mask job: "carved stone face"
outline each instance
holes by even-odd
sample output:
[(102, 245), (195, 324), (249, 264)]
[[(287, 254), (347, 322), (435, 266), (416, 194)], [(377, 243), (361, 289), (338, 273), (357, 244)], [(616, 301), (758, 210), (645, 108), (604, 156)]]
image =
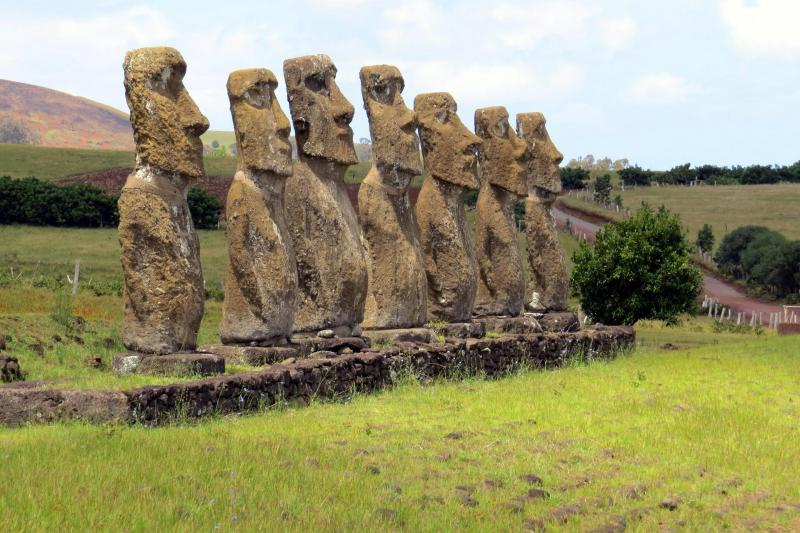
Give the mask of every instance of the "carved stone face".
[(185, 89), (182, 81), (186, 71), (186, 64), (178, 50), (166, 47), (136, 49), (127, 53), (123, 65), (125, 90), (139, 159), (143, 162), (168, 172), (176, 172), (186, 176), (198, 177), (203, 175), (203, 146), (199, 136), (208, 129), (209, 124)]
[(483, 181), (505, 189), (520, 196), (527, 195), (527, 175), (525, 164), (528, 157), (528, 149), (526, 143), (519, 138), (508, 122), (508, 112), (503, 106), (477, 109), (475, 113), (475, 132), (483, 141), (479, 154), (479, 159)]
[(559, 152), (551, 140), (545, 126), (546, 122), (544, 115), (537, 112), (521, 113), (517, 115), (517, 133), (528, 145), (530, 153), (530, 158), (527, 164), (528, 187), (529, 193), (534, 193), (543, 198), (552, 199), (561, 192), (561, 182), (559, 166), (563, 159), (563, 155)]
[(407, 108), (401, 95), (404, 85), (404, 80), (400, 72), (396, 67), (388, 65), (364, 66), (360, 71), (363, 102), (368, 116), (372, 141), (373, 156), (379, 169), (384, 172), (394, 170), (405, 174), (418, 175), (423, 173), (419, 142), (416, 131), (417, 125), (414, 112)]
[(335, 82), (337, 69), (328, 56), (320, 54), (284, 60), (284, 74), (292, 119), (294, 124), (298, 150), (302, 154), (348, 165), (355, 164), (357, 159), (353, 143), (353, 133), (350, 125), (354, 112), (353, 106), (340, 91)]
[(480, 188), (476, 173), (477, 169), (477, 152), (483, 141), (465, 127), (458, 117), (456, 103), (449, 93), (428, 93), (419, 95), (415, 98), (414, 107), (419, 125), (419, 131), (425, 168), (427, 172), (436, 178), (463, 187), (471, 189)]
[(244, 167), (253, 170), (270, 171), (283, 176), (289, 176), (292, 172), (291, 158), (292, 150), (289, 142), (290, 124), (275, 95), (277, 80), (272, 72), (266, 69), (247, 69), (233, 72), (229, 75), (227, 86), (237, 143), (239, 158)]

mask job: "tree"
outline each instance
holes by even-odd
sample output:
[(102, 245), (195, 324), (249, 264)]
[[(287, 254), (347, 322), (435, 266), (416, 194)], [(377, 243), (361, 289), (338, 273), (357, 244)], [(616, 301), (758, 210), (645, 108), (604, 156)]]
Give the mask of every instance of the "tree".
[(562, 167), (560, 170), (562, 184), (562, 188), (566, 190), (572, 190), (583, 189), (586, 187), (586, 183), (590, 178), (590, 171), (576, 167)]
[(714, 244), (715, 238), (712, 229), (710, 225), (706, 223), (698, 232), (697, 239), (695, 243), (698, 248), (704, 253), (709, 253), (712, 249)]
[(610, 194), (612, 189), (609, 174), (605, 174), (597, 177), (595, 181), (594, 200), (599, 203), (606, 205), (610, 203)]
[(583, 242), (573, 256), (574, 267), (571, 277), (571, 292), (579, 298), (583, 310), (594, 320), (606, 324), (632, 324), (643, 319), (654, 319), (674, 322), (680, 314), (695, 310), (695, 300), (702, 288), (702, 276), (697, 268), (688, 263), (690, 248), (682, 228), (680, 218), (662, 206), (656, 211), (644, 204), (632, 217), (625, 221), (604, 226), (598, 233), (593, 247)]
[(616, 194), (613, 200), (614, 205), (618, 208), (621, 209), (623, 208), (623, 200), (621, 194)]
[(755, 238), (764, 233), (768, 233), (772, 230), (762, 226), (742, 226), (727, 234), (722, 240), (713, 259), (720, 270), (726, 274), (735, 276), (740, 278), (745, 276), (745, 272), (741, 266), (741, 254)]
[(637, 165), (638, 166), (628, 167), (618, 171), (620, 177), (625, 185), (630, 185), (649, 186), (653, 175), (652, 171), (643, 169)]
[(613, 166), (613, 170), (618, 171), (624, 170), (624, 169), (628, 168), (629, 164), (629, 162), (627, 158), (621, 158), (623, 159), (615, 160), (612, 165)]
[(219, 148), (220, 145), (219, 141), (215, 139), (215, 140), (212, 141), (211, 145), (213, 149), (215, 149)]
[(189, 191), (187, 198), (188, 205), (190, 210), (195, 227), (199, 229), (216, 228), (222, 208), (222, 205), (216, 197), (212, 196), (205, 190), (197, 187), (192, 187)]

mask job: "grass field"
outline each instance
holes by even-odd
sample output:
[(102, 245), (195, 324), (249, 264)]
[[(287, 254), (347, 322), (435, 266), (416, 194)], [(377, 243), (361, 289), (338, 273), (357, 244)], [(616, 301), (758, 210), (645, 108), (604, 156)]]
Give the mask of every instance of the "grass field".
[[(679, 186), (643, 187), (626, 188), (624, 192), (615, 189), (611, 195), (621, 194), (625, 207), (635, 210), (643, 201), (655, 206), (663, 205), (680, 215), (692, 241), (696, 238), (697, 233), (704, 223), (712, 225), (717, 244), (730, 231), (744, 225), (762, 225), (779, 232), (790, 239), (800, 239), (800, 184), (774, 184), (770, 185), (743, 185), (688, 187)], [(617, 213), (593, 204), (564, 196), (564, 201), (569, 205), (580, 205), (614, 218)]]
[(798, 338), (739, 336), (739, 342), (724, 341), (677, 352), (645, 347), (614, 361), (544, 372), (532, 371), (495, 381), (436, 382), (423, 385), (411, 380), (383, 393), (350, 401), (153, 429), (72, 424), (0, 430), (0, 476), (7, 481), (0, 490), (0, 526), (4, 531), (98, 529), (162, 530), (261, 529), (302, 531), (387, 530), (432, 531), (536, 530), (541, 524), (577, 532), (607, 526), (603, 531), (643, 531), (797, 531), (800, 526), (800, 444), (797, 361)]

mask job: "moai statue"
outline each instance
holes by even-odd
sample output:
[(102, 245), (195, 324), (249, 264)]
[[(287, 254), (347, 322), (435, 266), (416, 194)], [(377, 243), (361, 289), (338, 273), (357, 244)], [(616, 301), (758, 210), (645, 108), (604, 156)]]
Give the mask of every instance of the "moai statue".
[(425, 176), (416, 207), (416, 214), (420, 229), (420, 237), (428, 284), (428, 316), (431, 321), (464, 322), (470, 320), (476, 295), (478, 272), (475, 252), (465, 214), (464, 199), (466, 191), (480, 187), (476, 175), (477, 151), (482, 142), (464, 126), (457, 115), (457, 104), (449, 93), (418, 94), (413, 105), (417, 116), (425, 170)]
[(557, 150), (550, 138), (545, 126), (546, 121), (542, 113), (534, 113), (517, 114), (517, 133), (527, 143), (532, 155), (527, 164), (528, 194), (526, 200), (526, 215), (525, 215), (529, 280), (526, 308), (531, 312), (564, 311), (567, 306), (568, 277), (552, 211), (552, 204), (561, 191), (561, 182), (559, 166), (564, 156)]
[(291, 114), (295, 130), (299, 159), (286, 185), (286, 211), (297, 264), (299, 287), (295, 308), (295, 332), (318, 332), (332, 328), (338, 336), (348, 336), (357, 332), (363, 317), (367, 286), (367, 268), (361, 233), (356, 213), (349, 199), (343, 178), (348, 166), (357, 162), (350, 125), (355, 109), (340, 91), (335, 81), (336, 67), (327, 55), (312, 55), (286, 60), (283, 66)]
[(517, 316), (523, 311), (525, 284), (522, 261), (519, 250), (518, 234), (514, 217), (514, 210), (517, 203), (527, 193), (525, 166), (525, 158), (528, 151), (525, 142), (520, 139), (508, 122), (509, 115), (505, 107), (490, 107), (475, 110), (475, 132), (484, 141), (478, 153), (481, 176), (481, 187), (476, 204), (476, 249), (479, 271), (479, 279), (475, 310), (476, 316), (497, 315)]
[(124, 314), (122, 331), (123, 343), (130, 350), (146, 354), (164, 354), (194, 349), (203, 312), (204, 288), (199, 255), (199, 245), (186, 199), (189, 186), (204, 173), (200, 135), (208, 129), (208, 122), (191, 99), (182, 82), (187, 65), (178, 50), (159, 47), (137, 49), (127, 53), (124, 62), (124, 83), (137, 152), (135, 169), (124, 185), (118, 202), (120, 219), (118, 230), (124, 279)]
[(234, 71), (228, 78), (227, 87), (236, 137), (239, 166), (228, 193), (226, 207), (228, 242), (228, 264), (220, 333), (222, 342), (228, 344), (280, 345), (286, 343), (292, 332), (294, 303), (297, 290), (297, 270), (284, 210), (284, 190), (286, 178), (292, 175), (292, 149), (289, 142), (290, 124), (275, 95), (277, 81), (273, 73), (265, 68)]
[(412, 179), (423, 172), (414, 112), (406, 107), (401, 94), (405, 81), (396, 67), (387, 65), (364, 66), (360, 72), (363, 100), (369, 121), (374, 163), (359, 189), (359, 216), (365, 239), (369, 272), (369, 286), (363, 325), (368, 328), (411, 328), (423, 325), (427, 319), (427, 285), (424, 260), (420, 248), (419, 233), (407, 190)]

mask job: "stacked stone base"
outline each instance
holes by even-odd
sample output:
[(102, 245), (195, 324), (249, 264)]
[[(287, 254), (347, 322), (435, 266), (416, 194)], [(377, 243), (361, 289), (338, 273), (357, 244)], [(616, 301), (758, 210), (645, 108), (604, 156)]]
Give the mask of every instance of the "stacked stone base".
[(116, 356), (112, 362), (114, 370), (118, 375), (141, 374), (179, 377), (196, 375), (203, 376), (225, 374), (225, 359), (217, 355), (206, 353), (183, 353), (163, 355), (146, 355), (130, 353)]
[(557, 366), (575, 356), (588, 359), (613, 357), (618, 351), (634, 346), (635, 334), (631, 327), (614, 326), (591, 329), (570, 333), (543, 333), (531, 335), (509, 335), (495, 338), (456, 340), (431, 344), (400, 343), (383, 348), (365, 348), (362, 352), (318, 359), (307, 359), (289, 364), (278, 364), (261, 371), (221, 376), (162, 386), (152, 386), (124, 392), (100, 391), (43, 391), (20, 389), (0, 389), (0, 423), (16, 425), (30, 422), (80, 419), (94, 422), (160, 424), (182, 418), (198, 418), (211, 415), (262, 410), (271, 406), (289, 403), (306, 403), (314, 399), (346, 398), (355, 391), (366, 392), (380, 389), (408, 372), (422, 379), (457, 377), (481, 374), (491, 377), (501, 376), (520, 367), (544, 368)]

